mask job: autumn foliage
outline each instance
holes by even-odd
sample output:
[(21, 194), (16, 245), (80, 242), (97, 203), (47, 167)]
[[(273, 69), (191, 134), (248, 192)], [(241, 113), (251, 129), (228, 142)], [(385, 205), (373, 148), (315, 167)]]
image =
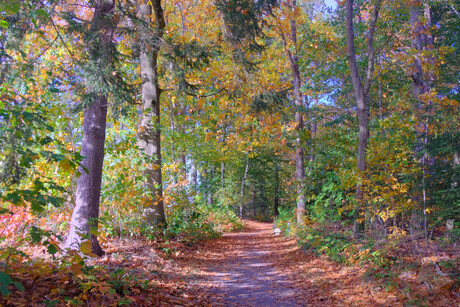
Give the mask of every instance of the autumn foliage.
[[(290, 279), (298, 286), (308, 277), (294, 277), (296, 263), (300, 272), (339, 270), (335, 278), (354, 285), (365, 279), (366, 303), (385, 304), (383, 289), (395, 297), (393, 301), (408, 305), (433, 304), (439, 297), (446, 306), (459, 297), (458, 242), (460, 235), (460, 130), (458, 26), (460, 6), (454, 1), (338, 1), (332, 6), (322, 1), (214, 1), (4, 0), (0, 8), (0, 304), (77, 304), (96, 301), (103, 305), (211, 304), (210, 291), (188, 283), (194, 259), (181, 256), (202, 247), (212, 256), (223, 233), (243, 229), (242, 217), (275, 222), (285, 237), (269, 244), (296, 244), (277, 265), (292, 270)], [(74, 231), (81, 245), (74, 251), (65, 250), (63, 244), (73, 222), (71, 218), (77, 199), (78, 179), (89, 170), (82, 153), (84, 114), (100, 96), (106, 98), (108, 113), (103, 145), (103, 169), (96, 217), (87, 215), (88, 231)], [(317, 276), (308, 283), (323, 299), (315, 304), (353, 304), (359, 300), (338, 298), (326, 290), (331, 283)], [(369, 81), (365, 99), (366, 107), (359, 112), (354, 66), (350, 66), (350, 41), (354, 43), (357, 76)], [(166, 220), (154, 224), (145, 213), (160, 206)], [(102, 25), (95, 21), (96, 6), (111, 5)], [(90, 239), (98, 238), (107, 256), (96, 259)], [(147, 81), (142, 55), (152, 55), (152, 80)], [(104, 50), (99, 43), (102, 29), (112, 35)], [(353, 33), (346, 29), (345, 8), (348, 2)], [(144, 101), (153, 92), (158, 99), (148, 108)], [(337, 296), (359, 295), (348, 286)], [(368, 133), (364, 133), (362, 113), (367, 116)], [(155, 139), (155, 147), (141, 142)]]

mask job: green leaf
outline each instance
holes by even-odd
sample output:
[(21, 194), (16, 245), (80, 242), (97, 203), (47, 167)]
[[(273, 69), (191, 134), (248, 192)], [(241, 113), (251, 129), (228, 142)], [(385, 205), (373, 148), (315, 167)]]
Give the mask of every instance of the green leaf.
[(4, 20), (0, 20), (0, 27), (3, 28), (7, 29), (9, 25), (9, 24), (8, 22)]
[(13, 215), (14, 213), (9, 210), (5, 208), (0, 208), (0, 213), (1, 215), (5, 214), (9, 213), (7, 214)]
[(25, 289), (22, 285), (21, 283), (13, 281), (13, 282), (10, 283), (15, 286), (17, 286), (15, 287), (21, 291), (24, 291)]
[(42, 237), (42, 233), (40, 229), (34, 226), (33, 225), (29, 231), (29, 235), (31, 239), (31, 243), (34, 244), (39, 243), (41, 241)]
[(4, 11), (8, 14), (13, 15), (18, 13), (21, 7), (21, 4), (19, 0), (3, 0), (1, 4), (0, 2), (0, 9)]
[(0, 294), (4, 295), (5, 296), (9, 294), (10, 292), (8, 289), (8, 285), (12, 284), (13, 285), (21, 291), (24, 291), (24, 287), (18, 282), (13, 281), (10, 276), (6, 273), (2, 271), (0, 271)]
[(65, 156), (60, 154), (52, 154), (51, 157), (52, 160), (56, 162), (57, 162), (61, 161), (65, 159)]
[(49, 15), (47, 11), (46, 13), (46, 11), (42, 9), (38, 9), (37, 11), (36, 9), (36, 15), (41, 18), (45, 20), (49, 18)]
[(32, 201), (31, 206), (32, 211), (35, 213), (39, 213), (44, 211), (44, 209), (41, 205), (41, 204), (35, 201)]
[(2, 271), (0, 271), (0, 293), (5, 296), (9, 294), (10, 292), (7, 287), (7, 286), (13, 282), (10, 276), (4, 272)]
[(10, 202), (16, 205), (17, 204), (21, 201), (21, 198), (17, 192), (12, 192), (5, 196), (6, 201)]
[(54, 207), (58, 207), (62, 205), (63, 204), (63, 200), (60, 198), (52, 196), (47, 196), (46, 200), (48, 203), (53, 205)]
[(54, 141), (53, 140), (51, 137), (47, 136), (46, 137), (41, 140), (40, 139), (40, 144), (42, 145), (46, 145)]
[(47, 247), (48, 253), (50, 253), (52, 255), (56, 254), (58, 250), (56, 246), (57, 245), (52, 244), (48, 245), (48, 249)]

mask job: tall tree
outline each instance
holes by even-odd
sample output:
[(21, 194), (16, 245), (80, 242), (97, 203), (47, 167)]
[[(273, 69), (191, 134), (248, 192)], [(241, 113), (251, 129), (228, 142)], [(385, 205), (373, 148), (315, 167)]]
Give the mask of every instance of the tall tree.
[(247, 177), (249, 166), (249, 157), (246, 157), (245, 168), (245, 170), (241, 180), (240, 196), (240, 200), (239, 213), (240, 218), (243, 218), (243, 213), (244, 195), (244, 190), (245, 182)]
[[(431, 89), (435, 80), (432, 67), (434, 63), (434, 57), (428, 53), (433, 49), (433, 37), (431, 34), (431, 12), (430, 5), (425, 1), (412, 1), (409, 8), (410, 14), (410, 21), (412, 33), (412, 39), (411, 46), (414, 50), (413, 67), (411, 71), (413, 95), (416, 100), (416, 104), (415, 108), (419, 117), (416, 128), (417, 138), (417, 142), (415, 150), (416, 154), (420, 156), (420, 161), (422, 170), (421, 187), (421, 195), (416, 191), (414, 196), (415, 200), (422, 204), (424, 219), (424, 229), (425, 237), (428, 238), (427, 219), (427, 208), (426, 208), (428, 196), (426, 188), (427, 166), (434, 163), (433, 159), (429, 158), (426, 149), (428, 141), (429, 129), (430, 110), (432, 106)], [(426, 52), (427, 56), (422, 53)]]
[(428, 3), (423, 3), (419, 0), (411, 2), (410, 9), (410, 22), (412, 30), (412, 48), (417, 52), (413, 58), (414, 66), (411, 75), (413, 83), (413, 95), (419, 102), (418, 109), (421, 103), (423, 106), (423, 101), (421, 96), (429, 91), (432, 81), (432, 76), (427, 73), (426, 69), (424, 70), (423, 60), (421, 52), (424, 50), (430, 50), (433, 46), (433, 39), (430, 33), (431, 19), (430, 7)]
[[(375, 59), (374, 38), (376, 25), (382, 0), (377, 0), (374, 6), (374, 10), (371, 16), (369, 24), (369, 29), (367, 35), (367, 65), (365, 73), (364, 84), (362, 83), (357, 61), (354, 38), (355, 35), (353, 21), (354, 18), (353, 7), (354, 0), (346, 0), (346, 25), (347, 47), (348, 60), (354, 92), (354, 96), (357, 107), (357, 114), (359, 126), (358, 161), (358, 168), (361, 175), (361, 180), (363, 180), (367, 169), (366, 160), (366, 156), (369, 134), (369, 92), (372, 81), (372, 77)], [(356, 194), (358, 206), (355, 212), (359, 212), (359, 207), (362, 207), (364, 202), (363, 188), (362, 183), (358, 183)], [(354, 234), (358, 235), (362, 224), (355, 220)], [(355, 218), (359, 219), (358, 214)]]
[(95, 0), (94, 5), (94, 14), (86, 38), (89, 60), (85, 84), (88, 95), (92, 100), (84, 107), (83, 141), (81, 151), (81, 155), (85, 157), (79, 170), (80, 174), (78, 179), (75, 206), (71, 220), (71, 229), (64, 247), (77, 250), (85, 236), (91, 236), (91, 249), (94, 254), (101, 256), (103, 251), (97, 240), (97, 233), (104, 152), (105, 134), (108, 103), (108, 92), (103, 88), (98, 88), (99, 84), (90, 81), (104, 77), (90, 75), (96, 71), (103, 73), (109, 72), (112, 61), (113, 33), (117, 23), (114, 13), (115, 0)]
[(279, 214), (280, 198), (280, 180), (279, 163), (278, 161), (274, 161), (274, 165), (275, 181), (274, 204), (274, 208), (273, 213), (276, 218)]
[(144, 215), (148, 223), (158, 226), (165, 226), (166, 224), (163, 201), (161, 164), (162, 157), (161, 152), (160, 109), (160, 100), (161, 90), (158, 84), (158, 74), (157, 70), (158, 58), (158, 54), (161, 43), (161, 39), (164, 33), (165, 25), (164, 13), (160, 0), (149, 1), (137, 5), (137, 15), (140, 21), (137, 31), (140, 39), (140, 65), (142, 85), (142, 103), (143, 111), (139, 126), (138, 141), (139, 148), (142, 152), (147, 163), (144, 173), (147, 189), (147, 195), (145, 201)]
[(289, 15), (290, 29), (289, 37), (288, 39), (281, 29), (281, 36), (285, 51), (287, 55), (290, 64), (292, 81), (295, 107), (296, 107), (295, 118), (297, 135), (295, 149), (296, 181), (297, 179), (297, 223), (301, 224), (305, 209), (304, 181), (305, 179), (304, 151), (300, 140), (300, 136), (304, 128), (304, 124), (303, 115), (300, 111), (303, 105), (303, 97), (301, 90), (302, 82), (299, 69), (298, 56), (295, 51), (292, 53), (290, 46), (294, 46), (294, 50), (298, 48), (297, 35), (297, 28), (295, 14), (297, 7), (297, 1), (293, 0), (294, 1), (287, 1), (286, 5), (291, 11)]

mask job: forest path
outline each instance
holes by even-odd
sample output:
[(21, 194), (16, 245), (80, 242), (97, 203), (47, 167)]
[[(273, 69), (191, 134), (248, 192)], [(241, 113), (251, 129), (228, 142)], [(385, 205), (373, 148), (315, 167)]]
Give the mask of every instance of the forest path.
[(226, 233), (222, 238), (215, 240), (212, 247), (207, 246), (207, 251), (202, 257), (204, 268), (208, 276), (207, 280), (214, 286), (210, 290), (213, 297), (219, 300), (225, 306), (306, 306), (307, 302), (303, 299), (301, 294), (274, 265), (282, 255), (293, 248), (292, 243), (281, 239), (273, 234), (273, 224), (250, 221), (245, 221), (245, 228), (242, 232)]

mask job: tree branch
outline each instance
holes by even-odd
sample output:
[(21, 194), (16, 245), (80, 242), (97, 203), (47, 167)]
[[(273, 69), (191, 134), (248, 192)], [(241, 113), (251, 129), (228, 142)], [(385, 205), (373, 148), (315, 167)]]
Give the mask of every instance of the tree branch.
[(374, 12), (371, 19), (369, 27), (367, 46), (368, 65), (367, 66), (366, 78), (364, 87), (364, 91), (367, 96), (371, 85), (372, 77), (373, 70), (375, 61), (375, 52), (373, 44), (374, 42), (374, 38), (376, 25), (382, 0), (378, 0), (375, 6)]

